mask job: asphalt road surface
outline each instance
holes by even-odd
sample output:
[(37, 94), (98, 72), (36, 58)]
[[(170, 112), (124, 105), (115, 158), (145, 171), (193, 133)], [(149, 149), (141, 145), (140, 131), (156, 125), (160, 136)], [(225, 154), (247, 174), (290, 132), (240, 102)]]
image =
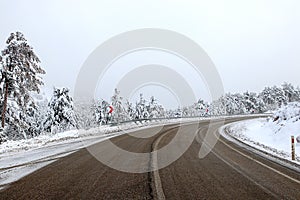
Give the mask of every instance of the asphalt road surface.
[[(0, 199), (53, 199), (57, 200), (66, 199), (192, 199), (294, 199), (300, 199), (300, 173), (289, 169), (266, 159), (221, 137), (206, 157), (199, 159), (199, 151), (201, 146), (210, 149), (209, 143), (204, 142), (208, 127), (209, 121), (201, 121), (197, 123), (181, 125), (181, 132), (178, 133), (179, 128), (178, 124), (168, 125), (164, 127), (156, 134), (148, 138), (133, 137), (141, 135), (145, 137), (153, 132), (157, 131), (157, 127), (141, 130), (129, 135), (127, 134), (111, 139), (114, 144), (124, 150), (137, 153), (149, 153), (148, 159), (141, 161), (123, 159), (124, 165), (139, 169), (146, 163), (150, 167), (159, 166), (161, 158), (156, 158), (148, 152), (161, 149), (170, 144), (177, 134), (183, 134), (187, 136), (192, 133), (196, 125), (198, 130), (192, 143), (180, 158), (165, 168), (153, 172), (137, 173), (127, 173), (112, 169), (99, 161), (86, 149), (82, 149), (68, 156), (61, 158), (49, 165), (11, 184), (5, 189), (0, 192)], [(94, 154), (108, 155), (110, 162), (123, 166), (119, 156), (105, 141), (94, 145), (89, 148), (95, 150)], [(217, 120), (209, 125), (216, 131), (220, 124)], [(238, 118), (226, 120), (226, 123), (241, 120)]]

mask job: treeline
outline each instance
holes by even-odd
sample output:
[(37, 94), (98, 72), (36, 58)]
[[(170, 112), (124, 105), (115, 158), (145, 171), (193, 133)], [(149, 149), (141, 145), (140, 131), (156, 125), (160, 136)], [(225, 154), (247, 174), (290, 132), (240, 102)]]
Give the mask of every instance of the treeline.
[(213, 102), (205, 102), (200, 99), (192, 105), (172, 110), (166, 110), (153, 95), (150, 99), (145, 99), (142, 94), (137, 102), (132, 103), (122, 97), (117, 88), (110, 100), (90, 100), (90, 102), (78, 102), (74, 103), (68, 88), (54, 88), (52, 97), (49, 102), (44, 96), (40, 94), (40, 88), (43, 84), (42, 76), (46, 73), (40, 65), (40, 60), (21, 32), (11, 33), (6, 42), (6, 46), (0, 55), (0, 106), (1, 116), (0, 143), (6, 140), (11, 140), (24, 139), (34, 137), (44, 133), (49, 133), (53, 134), (72, 129), (77, 129), (82, 128), (86, 129), (112, 123), (116, 123), (138, 119), (170, 118), (177, 117), (203, 117), (217, 115), (251, 114), (258, 113), (262, 113), (274, 110), (289, 102), (300, 101), (300, 89), (295, 87), (289, 83), (285, 83), (281, 86), (266, 87), (259, 93), (249, 92), (232, 94), (228, 93)]
[[(96, 113), (90, 116), (91, 121), (97, 122), (96, 125), (109, 123), (110, 122), (116, 122), (127, 121), (137, 119), (167, 118), (182, 117), (201, 117), (225, 115), (252, 114), (258, 114), (273, 111), (290, 102), (300, 101), (300, 91), (299, 87), (295, 88), (292, 84), (285, 83), (280, 86), (266, 87), (259, 93), (252, 92), (236, 93), (232, 94), (228, 93), (219, 98), (219, 99), (212, 102), (206, 102), (200, 99), (192, 105), (172, 110), (166, 110), (153, 96), (148, 101), (144, 99), (142, 93), (140, 96), (140, 100), (133, 105), (133, 104), (123, 99), (118, 90), (116, 88), (114, 96), (111, 99), (111, 104), (115, 109), (111, 116), (108, 111), (110, 104), (106, 101), (103, 100), (96, 103), (92, 106), (83, 106), (84, 109), (80, 109), (81, 111), (89, 109), (86, 108), (93, 108), (87, 113)], [(87, 119), (89, 117), (85, 116), (81, 118)]]
[(290, 102), (300, 101), (300, 91), (299, 87), (295, 88), (291, 83), (285, 83), (280, 86), (266, 87), (259, 93), (252, 92), (238, 93), (233, 94), (229, 93), (226, 94), (216, 101), (211, 103), (209, 107), (210, 107), (210, 114), (215, 115), (222, 115), (245, 114), (251, 114), (262, 113), (275, 110), (286, 104)]
[(101, 125), (112, 123), (116, 123), (133, 120), (140, 119), (145, 119), (164, 118), (168, 116), (168, 113), (153, 95), (149, 100), (145, 99), (141, 93), (139, 100), (133, 104), (126, 99), (126, 100), (120, 95), (120, 91), (115, 89), (114, 93), (109, 102), (105, 100), (93, 100), (90, 102), (77, 102), (75, 108), (78, 118), (78, 126), (82, 128), (89, 128)]

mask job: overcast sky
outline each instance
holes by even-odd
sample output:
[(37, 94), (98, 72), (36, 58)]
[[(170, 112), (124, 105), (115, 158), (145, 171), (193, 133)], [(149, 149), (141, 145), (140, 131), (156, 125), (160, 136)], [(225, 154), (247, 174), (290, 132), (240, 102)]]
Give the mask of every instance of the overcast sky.
[(300, 2), (296, 0), (242, 0), (226, 0), (222, 1), (212, 0), (207, 1), (193, 0), (109, 0), (105, 1), (99, 0), (92, 1), (86, 0), (79, 1), (75, 0), (53, 0), (49, 1), (31, 0), (1, 0), (0, 7), (0, 46), (2, 50), (11, 31), (22, 31), (42, 61), (42, 65), (48, 74), (44, 77), (46, 88), (50, 89), (54, 86), (66, 86), (73, 89), (79, 69), (90, 53), (103, 42), (114, 36), (127, 31), (143, 28), (160, 28), (175, 31), (185, 35), (198, 43), (208, 54), (215, 64), (222, 79), (224, 87), (226, 92), (255, 91), (261, 91), (265, 85), (279, 85), (286, 81), (296, 85), (300, 85)]

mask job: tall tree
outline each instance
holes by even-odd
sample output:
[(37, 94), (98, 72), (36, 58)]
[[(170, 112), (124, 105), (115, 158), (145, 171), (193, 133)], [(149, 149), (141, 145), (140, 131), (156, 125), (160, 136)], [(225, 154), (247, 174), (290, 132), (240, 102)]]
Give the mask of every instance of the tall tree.
[(125, 110), (122, 103), (123, 97), (120, 96), (120, 91), (116, 89), (114, 94), (111, 98), (112, 106), (114, 109), (113, 113), (112, 114), (112, 120), (115, 122), (119, 122), (124, 120), (126, 116), (125, 111)]
[(102, 100), (95, 101), (94, 105), (93, 106), (94, 112), (93, 110), (93, 115), (97, 125), (107, 124), (109, 122), (111, 113), (109, 113), (110, 108), (108, 107), (110, 106), (108, 102), (102, 99)]
[(3, 129), (6, 122), (9, 122), (10, 118), (6, 116), (8, 109), (8, 100), (15, 102), (14, 107), (18, 107), (20, 112), (18, 116), (23, 115), (22, 119), (14, 120), (25, 126), (26, 123), (24, 121), (27, 110), (33, 108), (34, 100), (33, 102), (29, 92), (35, 92), (39, 93), (40, 91), (39, 87), (43, 84), (40, 74), (45, 74), (45, 71), (41, 68), (39, 59), (21, 32), (17, 32), (10, 35), (6, 42), (7, 46), (5, 48), (1, 53), (1, 57), (2, 67), (0, 72), (1, 76), (0, 87), (2, 99), (1, 106), (2, 110), (1, 119)]
[(127, 116), (127, 120), (133, 120), (135, 117), (135, 109), (131, 102), (130, 102), (127, 100), (126, 99), (125, 106)]

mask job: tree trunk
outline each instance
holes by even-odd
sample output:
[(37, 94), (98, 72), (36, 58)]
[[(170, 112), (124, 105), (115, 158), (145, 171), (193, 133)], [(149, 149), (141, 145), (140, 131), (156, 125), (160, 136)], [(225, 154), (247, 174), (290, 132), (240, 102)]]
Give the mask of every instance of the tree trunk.
[(5, 117), (7, 106), (8, 92), (8, 83), (6, 83), (5, 86), (5, 90), (4, 101), (2, 115), (2, 128), (4, 128), (5, 124)]

